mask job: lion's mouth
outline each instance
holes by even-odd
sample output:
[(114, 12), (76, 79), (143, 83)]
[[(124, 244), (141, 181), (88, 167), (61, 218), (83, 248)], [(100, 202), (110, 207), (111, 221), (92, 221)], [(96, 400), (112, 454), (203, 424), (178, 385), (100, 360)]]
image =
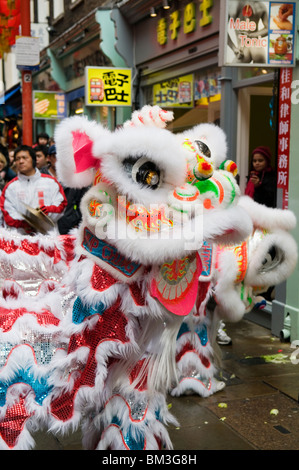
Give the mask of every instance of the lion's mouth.
[(133, 203), (121, 198), (118, 202), (118, 215), (121, 220), (125, 220), (127, 224), (133, 228), (137, 232), (148, 232), (157, 233), (167, 229), (172, 229), (174, 222), (169, 216), (169, 212), (167, 206), (160, 206), (154, 204), (149, 208), (147, 208), (141, 204)]

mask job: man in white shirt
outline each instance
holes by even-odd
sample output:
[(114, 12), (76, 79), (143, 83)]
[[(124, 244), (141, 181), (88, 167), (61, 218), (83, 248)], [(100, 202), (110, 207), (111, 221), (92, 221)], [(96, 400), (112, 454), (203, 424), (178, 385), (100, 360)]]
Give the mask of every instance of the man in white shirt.
[(24, 145), (15, 150), (15, 160), (18, 173), (16, 177), (5, 186), (0, 197), (0, 208), (3, 214), (5, 228), (16, 228), (20, 233), (27, 234), (35, 231), (24, 218), (23, 214), (27, 213), (25, 204), (34, 209), (40, 209), (53, 221), (55, 226), (58, 220), (62, 215), (67, 203), (66, 197), (62, 187), (58, 181), (50, 175), (42, 174), (36, 167), (36, 158), (34, 148)]

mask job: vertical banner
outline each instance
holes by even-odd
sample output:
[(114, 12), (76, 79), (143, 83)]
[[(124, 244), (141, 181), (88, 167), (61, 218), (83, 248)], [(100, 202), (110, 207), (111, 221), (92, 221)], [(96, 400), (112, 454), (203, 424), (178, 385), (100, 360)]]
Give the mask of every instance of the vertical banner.
[(288, 206), (289, 173), (290, 134), (291, 114), (291, 93), (292, 73), (292, 69), (288, 68), (283, 68), (280, 73), (279, 96), (279, 105), (278, 110), (279, 114), (278, 119), (278, 162), (277, 183), (277, 187), (283, 190), (283, 195), (282, 208), (287, 210)]
[(284, 2), (226, 0), (222, 5), (223, 14), (220, 29), (222, 39), (220, 42), (219, 64), (227, 66), (262, 67), (294, 67), (296, 60), (295, 48), (296, 38), (296, 2), (282, 3)]

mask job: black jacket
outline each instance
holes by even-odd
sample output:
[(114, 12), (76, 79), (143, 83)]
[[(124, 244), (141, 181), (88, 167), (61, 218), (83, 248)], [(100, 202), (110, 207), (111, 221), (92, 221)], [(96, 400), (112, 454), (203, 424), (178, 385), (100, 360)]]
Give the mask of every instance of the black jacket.
[(62, 217), (58, 221), (58, 225), (59, 233), (62, 235), (69, 233), (69, 231), (78, 226), (82, 219), (82, 215), (80, 209), (80, 203), (82, 198), (85, 193), (89, 188), (76, 189), (74, 188), (67, 188), (63, 187), (68, 203)]
[(276, 207), (276, 173), (273, 171), (266, 171), (261, 179), (261, 184), (255, 188), (254, 195), (253, 199), (257, 202), (265, 205), (269, 207)]

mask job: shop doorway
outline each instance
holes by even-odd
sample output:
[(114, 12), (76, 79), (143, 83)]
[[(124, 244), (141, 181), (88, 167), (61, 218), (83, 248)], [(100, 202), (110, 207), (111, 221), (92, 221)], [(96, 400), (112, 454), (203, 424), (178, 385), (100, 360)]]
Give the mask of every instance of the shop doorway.
[(276, 168), (276, 126), (274, 113), (275, 103), (273, 103), (273, 87), (269, 82), (269, 86), (256, 86), (246, 87), (239, 89), (238, 96), (237, 136), (236, 145), (236, 162), (238, 167), (240, 180), (239, 182), (242, 193), (244, 192), (246, 184), (249, 167), (250, 156), (253, 149), (261, 145), (268, 146), (271, 150), (273, 157), (272, 166)]
[[(276, 160), (277, 130), (275, 116), (276, 104), (277, 97), (273, 95), (273, 82), (269, 82), (266, 86), (250, 86), (239, 89), (238, 96), (237, 130), (236, 149), (236, 161), (239, 171), (241, 193), (244, 193), (249, 169), (249, 164), (251, 153), (257, 146), (264, 145), (270, 148), (273, 156), (272, 166), (276, 169)], [(272, 301), (275, 297), (275, 290), (269, 289), (268, 293), (262, 292), (261, 295), (266, 301), (266, 305), (262, 310), (258, 307), (254, 308), (246, 314), (246, 318), (271, 330), (272, 316)]]

